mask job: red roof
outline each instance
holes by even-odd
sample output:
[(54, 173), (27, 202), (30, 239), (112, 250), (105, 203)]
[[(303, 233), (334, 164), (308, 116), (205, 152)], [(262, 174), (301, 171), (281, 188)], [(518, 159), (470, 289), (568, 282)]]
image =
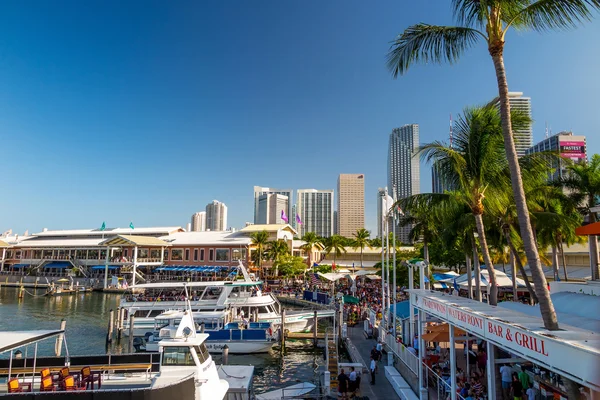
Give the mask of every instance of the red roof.
[(600, 222), (596, 222), (591, 224), (586, 225), (576, 228), (576, 234), (581, 236), (590, 235), (600, 235)]

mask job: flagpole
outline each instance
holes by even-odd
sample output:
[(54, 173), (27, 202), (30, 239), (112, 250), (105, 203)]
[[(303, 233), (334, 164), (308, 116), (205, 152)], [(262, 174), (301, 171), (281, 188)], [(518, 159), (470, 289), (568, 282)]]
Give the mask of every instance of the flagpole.
[[(382, 284), (381, 291), (382, 321), (383, 323), (383, 318), (385, 311), (385, 271), (384, 254), (384, 250), (386, 231), (387, 204), (387, 187), (382, 194), (381, 199), (382, 214), (382, 218), (381, 225), (382, 223), (381, 236), (381, 282)], [(382, 337), (381, 332), (379, 337)]]
[(386, 217), (387, 230), (386, 239), (386, 257), (387, 271), (386, 269), (387, 277), (387, 285), (386, 289), (387, 295), (387, 305), (386, 324), (389, 324), (390, 320), (389, 316), (390, 310), (391, 301), (390, 294), (390, 264), (389, 266), (390, 256), (389, 229), (389, 211)]
[[(393, 241), (393, 297), (395, 306), (397, 303), (397, 287), (396, 268), (397, 270), (396, 263), (396, 219), (397, 215), (396, 210), (396, 191), (394, 186), (393, 191), (393, 198), (394, 202), (392, 235)], [(393, 315), (393, 327), (394, 339), (396, 339), (396, 323), (397, 311), (395, 307)]]

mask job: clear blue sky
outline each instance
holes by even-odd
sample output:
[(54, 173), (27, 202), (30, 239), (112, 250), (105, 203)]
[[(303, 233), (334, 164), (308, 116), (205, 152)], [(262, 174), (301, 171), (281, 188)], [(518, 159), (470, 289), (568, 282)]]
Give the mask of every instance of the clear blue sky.
[[(2, 200), (0, 204), (0, 231), (10, 228), (19, 233), (51, 229), (99, 227), (104, 220), (110, 226), (185, 225), (192, 214), (216, 198), (229, 206), (229, 225), (239, 227), (253, 216), (252, 186), (334, 189), (339, 172), (366, 174), (367, 228), (376, 229), (376, 189), (386, 184), (386, 147), (390, 129), (409, 123), (421, 124), (421, 143), (447, 138), (449, 113), (457, 115), (464, 106), (482, 103), (497, 95), (492, 65), (484, 45), (472, 50), (455, 66), (420, 66), (394, 81), (384, 66), (389, 42), (408, 25), (419, 22), (450, 24), (449, 2), (437, 0), (364, 2), (360, 0), (302, 1), (268, 1), (165, 2), (161, 1), (69, 1), (3, 2), (0, 6), (0, 148), (2, 156)], [(543, 138), (545, 120), (555, 133), (564, 129), (588, 136), (588, 153), (600, 153), (600, 117), (598, 97), (600, 90), (600, 18), (576, 31), (541, 35), (534, 33), (510, 34), (506, 51), (506, 63), (510, 89), (532, 97), (535, 142)], [(431, 169), (422, 167), (421, 190), (430, 191)]]

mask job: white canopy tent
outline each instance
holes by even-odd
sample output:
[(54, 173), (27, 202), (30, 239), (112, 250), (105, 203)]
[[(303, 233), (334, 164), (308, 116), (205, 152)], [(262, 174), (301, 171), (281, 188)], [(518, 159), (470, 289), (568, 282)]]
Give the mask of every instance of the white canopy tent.
[[(501, 271), (495, 269), (496, 277), (496, 282), (498, 287), (508, 288), (512, 287), (512, 278), (508, 275)], [(455, 281), (460, 287), (468, 287), (468, 278), (466, 273), (454, 279), (444, 281), (454, 284)], [(488, 287), (490, 282), (489, 271), (486, 269), (482, 269), (480, 273), (480, 281), (481, 287)], [(521, 278), (516, 278), (517, 288), (526, 288), (525, 282)], [(471, 281), (472, 285), (475, 286), (475, 278), (476, 277), (472, 276)]]
[(335, 272), (327, 273), (318, 273), (319, 276), (324, 278), (330, 281), (336, 281), (343, 278), (349, 278), (353, 280), (354, 280), (359, 276), (367, 275), (370, 273), (367, 271), (358, 271), (354, 274), (353, 274), (345, 272), (341, 272), (333, 273)]

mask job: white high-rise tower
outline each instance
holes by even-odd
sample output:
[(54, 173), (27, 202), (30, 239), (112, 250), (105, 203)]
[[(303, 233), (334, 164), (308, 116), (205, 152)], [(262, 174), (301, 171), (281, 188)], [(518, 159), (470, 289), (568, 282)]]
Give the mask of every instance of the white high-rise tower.
[(212, 231), (223, 231), (227, 229), (227, 208), (225, 204), (216, 200), (206, 206), (206, 229)]

